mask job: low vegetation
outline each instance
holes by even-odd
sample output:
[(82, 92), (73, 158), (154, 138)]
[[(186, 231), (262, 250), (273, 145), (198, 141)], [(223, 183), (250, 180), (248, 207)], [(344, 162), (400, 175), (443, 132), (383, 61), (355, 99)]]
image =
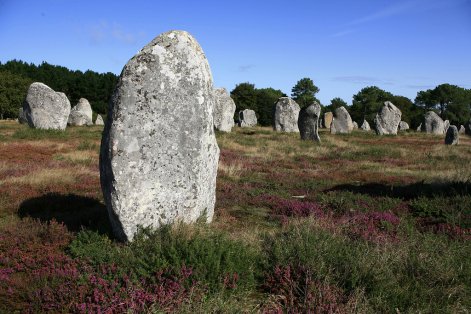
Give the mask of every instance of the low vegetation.
[(153, 313), (170, 312), (287, 313), (465, 313), (471, 311), (471, 139), (463, 135), (458, 146), (444, 146), (442, 137), (411, 132), (381, 137), (358, 131), (348, 135), (334, 136), (321, 129), (322, 144), (300, 142), (298, 134), (273, 133), (269, 128), (236, 129), (230, 134), (216, 134), (221, 151), (215, 217), (212, 224), (174, 225), (155, 230), (142, 229), (132, 244), (120, 243), (113, 238), (100, 189), (98, 163), (101, 126), (69, 128), (64, 132), (49, 132), (30, 129), (12, 122), (0, 122), (0, 312)]

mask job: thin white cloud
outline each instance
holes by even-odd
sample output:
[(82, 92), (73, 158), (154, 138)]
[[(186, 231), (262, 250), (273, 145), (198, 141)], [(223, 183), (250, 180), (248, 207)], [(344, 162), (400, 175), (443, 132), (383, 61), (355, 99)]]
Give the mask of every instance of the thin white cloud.
[(395, 85), (395, 80), (391, 79), (375, 77), (367, 76), (354, 75), (352, 76), (341, 76), (333, 77), (332, 80), (333, 81), (350, 83), (359, 84), (374, 84), (391, 85)]
[(130, 45), (134, 44), (141, 38), (145, 36), (145, 32), (132, 32), (124, 29), (120, 24), (116, 23), (111, 24), (106, 21), (100, 21), (100, 22), (90, 26), (88, 30), (88, 34), (91, 45), (99, 45), (105, 42), (110, 40), (119, 42), (125, 44)]
[(255, 67), (256, 66), (252, 64), (248, 64), (246, 65), (241, 65), (238, 67), (238, 71), (241, 72), (246, 72)]
[(332, 34), (331, 37), (342, 37), (353, 33), (356, 31), (353, 29), (350, 29), (342, 31)]

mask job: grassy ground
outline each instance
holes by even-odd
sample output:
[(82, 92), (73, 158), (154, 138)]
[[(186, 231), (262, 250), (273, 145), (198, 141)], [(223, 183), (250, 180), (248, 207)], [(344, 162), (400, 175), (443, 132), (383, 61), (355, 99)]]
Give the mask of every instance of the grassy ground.
[(101, 127), (68, 128), (65, 132), (32, 130), (12, 122), (0, 122), (0, 312), (148, 312), (153, 313), (174, 312), (355, 313), (468, 313), (471, 309), (471, 139), (463, 135), (457, 147), (444, 146), (444, 138), (412, 132), (380, 137), (359, 131), (349, 135), (331, 135), (322, 129), (320, 145), (299, 140), (298, 135), (276, 133), (267, 128), (235, 129), (231, 134), (216, 134), (221, 151), (217, 185), (217, 201), (214, 221), (211, 225), (173, 226), (156, 231), (143, 230), (132, 244), (117, 243), (112, 237), (100, 189), (98, 163)]

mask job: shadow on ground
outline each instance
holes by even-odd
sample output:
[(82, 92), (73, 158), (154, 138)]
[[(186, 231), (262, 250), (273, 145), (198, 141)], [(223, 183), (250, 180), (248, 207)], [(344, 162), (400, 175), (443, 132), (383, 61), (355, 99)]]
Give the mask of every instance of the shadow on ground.
[(420, 182), (407, 185), (400, 185), (396, 186), (377, 183), (359, 184), (361, 185), (347, 184), (339, 185), (325, 191), (325, 192), (336, 191), (345, 191), (359, 194), (363, 194), (375, 197), (385, 197), (400, 198), (405, 200), (409, 200), (421, 197), (432, 197), (436, 196), (451, 197), (461, 195), (469, 195), (471, 192), (471, 183), (467, 182), (463, 183), (426, 183)]
[(88, 197), (72, 194), (67, 194), (49, 193), (38, 197), (32, 198), (25, 201), (19, 206), (18, 215), (21, 217), (30, 217), (38, 219), (43, 222), (49, 222), (52, 220), (63, 223), (67, 227), (69, 231), (79, 231), (84, 228), (98, 232), (102, 234), (107, 234), (111, 236), (111, 226), (109, 222), (106, 206), (96, 199)]

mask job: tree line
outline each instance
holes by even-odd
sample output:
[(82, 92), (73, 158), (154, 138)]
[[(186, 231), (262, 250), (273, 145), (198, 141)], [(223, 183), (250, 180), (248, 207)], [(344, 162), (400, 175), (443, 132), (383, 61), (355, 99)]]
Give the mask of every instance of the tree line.
[[(452, 84), (441, 84), (432, 89), (418, 92), (414, 102), (405, 96), (395, 95), (376, 86), (365, 87), (352, 97), (352, 105), (348, 106), (346, 101), (338, 97), (332, 99), (328, 105), (322, 105), (322, 114), (329, 111), (333, 111), (339, 107), (344, 106), (350, 114), (353, 120), (360, 124), (366, 119), (371, 125), (378, 111), (385, 101), (390, 101), (402, 111), (402, 120), (414, 128), (418, 127), (427, 111), (433, 110), (444, 119), (449, 119), (451, 124), (457, 125), (464, 124), (471, 119), (471, 89), (466, 89)], [(256, 112), (259, 124), (267, 126), (272, 124), (274, 102), (280, 97), (287, 96), (280, 91), (270, 88), (257, 89), (253, 83), (240, 83), (230, 93), (236, 105), (236, 110), (251, 109)], [(314, 83), (311, 78), (302, 78), (293, 86), (291, 96), (302, 108), (316, 101), (320, 103), (316, 96), (320, 89)]]
[[(92, 71), (72, 71), (65, 67), (49, 64), (45, 61), (39, 65), (16, 60), (12, 60), (0, 65), (0, 118), (17, 118), (19, 109), (22, 105), (28, 88), (31, 83), (36, 81), (44, 83), (56, 91), (65, 92), (72, 105), (76, 104), (81, 97), (87, 98), (91, 104), (93, 111), (102, 114), (106, 114), (109, 101), (118, 78), (114, 73), (99, 73)], [(420, 124), (425, 111), (434, 110), (444, 119), (448, 119), (451, 123), (456, 125), (465, 124), (471, 117), (471, 90), (449, 84), (442, 84), (432, 89), (418, 92), (414, 102), (405, 96), (395, 95), (376, 86), (365, 87), (352, 97), (352, 105), (348, 106), (346, 101), (337, 97), (332, 99), (329, 104), (322, 104), (322, 113), (332, 111), (343, 105), (349, 112), (353, 120), (361, 124), (365, 118), (370, 124), (384, 101), (390, 101), (402, 111), (402, 120), (408, 122), (411, 127), (416, 127)], [(254, 83), (244, 82), (237, 85), (230, 93), (236, 105), (236, 112), (246, 109), (251, 109), (255, 111), (260, 125), (268, 126), (272, 124), (274, 103), (281, 97), (287, 97), (281, 90), (272, 88), (256, 88)], [(302, 78), (293, 87), (290, 95), (302, 108), (317, 100), (316, 95), (320, 90), (310, 78)]]
[(0, 118), (17, 118), (19, 109), (24, 101), (29, 85), (33, 82), (41, 82), (47, 85), (56, 91), (65, 93), (73, 106), (77, 103), (80, 98), (86, 98), (90, 103), (94, 112), (102, 114), (106, 114), (108, 103), (117, 82), (117, 76), (111, 72), (105, 73), (99, 73), (89, 70), (84, 72), (76, 70), (72, 71), (65, 67), (54, 65), (44, 62), (38, 65), (17, 60), (12, 60), (2, 64), (0, 61)]

